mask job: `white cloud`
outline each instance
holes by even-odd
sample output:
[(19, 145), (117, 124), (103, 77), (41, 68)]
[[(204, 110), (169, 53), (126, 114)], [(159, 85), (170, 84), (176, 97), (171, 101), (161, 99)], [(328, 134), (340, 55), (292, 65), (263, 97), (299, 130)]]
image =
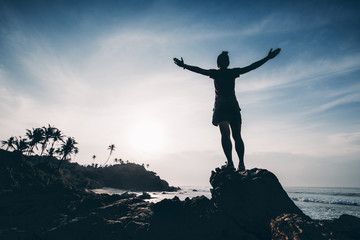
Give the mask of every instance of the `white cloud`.
[(343, 75), (360, 69), (360, 54), (355, 54), (351, 56), (345, 56), (339, 59), (335, 59), (331, 58), (314, 60), (306, 62), (302, 61), (296, 61), (288, 63), (283, 67), (276, 63), (277, 59), (273, 60), (272, 67), (270, 72), (258, 71), (256, 75), (251, 73), (244, 76), (244, 80), (239, 81), (239, 85), (238, 92), (257, 91), (263, 91), (275, 88), (293, 87), (293, 86), (309, 84), (309, 82), (323, 80), (330, 77), (332, 78), (338, 76), (340, 80)]
[(342, 151), (342, 154), (355, 154), (353, 153), (359, 154), (358, 156), (360, 156), (360, 149), (359, 147), (360, 143), (360, 132), (338, 132), (340, 133), (333, 134), (329, 136), (328, 135), (327, 141), (339, 151)]
[(312, 114), (318, 112), (325, 111), (334, 107), (348, 103), (360, 102), (360, 93), (353, 93), (355, 94), (350, 94), (339, 98), (331, 101), (327, 103), (317, 107), (309, 112), (308, 113), (308, 114)]

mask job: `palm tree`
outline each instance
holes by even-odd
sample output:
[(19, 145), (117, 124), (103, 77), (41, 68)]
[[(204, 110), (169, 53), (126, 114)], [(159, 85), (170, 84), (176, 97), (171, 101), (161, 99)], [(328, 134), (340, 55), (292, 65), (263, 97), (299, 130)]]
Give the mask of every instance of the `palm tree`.
[(75, 150), (74, 148), (74, 161), (76, 156), (79, 152), (78, 148), (77, 147)]
[(61, 160), (60, 160), (58, 168), (60, 169), (60, 167), (63, 161), (72, 154), (76, 152), (78, 152), (78, 147), (74, 146), (78, 144), (73, 137), (68, 137), (66, 141), (62, 144), (60, 148), (57, 152), (59, 152), (62, 156)]
[(30, 143), (28, 143), (26, 138), (22, 139), (20, 136), (18, 139), (17, 137), (14, 143), (15, 148), (14, 149), (15, 151), (20, 153), (22, 155), (24, 151), (28, 148), (29, 144)]
[(53, 156), (55, 152), (55, 148), (51, 147), (49, 147), (51, 148), (47, 150), (48, 156), (51, 157)]
[(12, 136), (13, 137), (11, 137), (7, 140), (5, 140), (1, 141), (2, 145), (2, 147), (5, 146), (7, 146), (6, 149), (7, 152), (10, 148), (11, 149), (15, 150), (15, 144), (16, 138)]
[(114, 144), (110, 144), (112, 145), (109, 145), (108, 150), (110, 150), (110, 153), (108, 158), (104, 164), (103, 166), (105, 166), (105, 165), (108, 161), (112, 153), (115, 149), (115, 145)]
[(42, 149), (40, 155), (41, 157), (43, 153), (46, 148), (47, 144), (52, 137), (53, 137), (55, 128), (53, 127), (49, 124), (48, 123), (48, 127), (44, 127), (42, 128), (44, 133), (44, 137), (42, 143)]
[(59, 129), (58, 129), (54, 127), (53, 126), (53, 130), (51, 138), (53, 141), (51, 147), (52, 148), (54, 148), (55, 143), (59, 141), (64, 142), (63, 140), (64, 136)]
[(93, 161), (93, 166), (96, 158), (96, 155), (93, 155), (92, 157)]
[[(52, 143), (50, 148), (51, 149), (47, 150), (48, 156), (52, 157), (56, 151), (55, 150), (55, 146), (54, 148), (55, 143), (59, 141), (64, 142), (63, 138), (64, 136), (59, 129), (58, 129), (54, 127), (52, 127), (53, 129), (52, 133), (49, 139), (52, 139)], [(49, 126), (50, 128), (50, 125)]]
[(42, 128), (38, 128), (34, 129), (33, 127), (32, 131), (28, 129), (26, 129), (26, 135), (29, 139), (30, 140), (29, 144), (30, 148), (29, 150), (29, 154), (33, 152), (33, 148), (35, 147), (38, 150), (37, 144), (41, 143), (44, 139), (44, 132)]

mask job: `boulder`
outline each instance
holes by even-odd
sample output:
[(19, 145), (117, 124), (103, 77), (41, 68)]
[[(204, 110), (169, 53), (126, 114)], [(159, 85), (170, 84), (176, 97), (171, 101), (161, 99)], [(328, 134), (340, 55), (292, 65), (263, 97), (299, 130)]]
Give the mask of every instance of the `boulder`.
[(306, 219), (309, 219), (293, 202), (282, 187), (275, 175), (267, 170), (254, 168), (256, 169), (247, 170), (243, 172), (236, 172), (225, 169), (217, 169), (213, 171), (210, 178), (210, 182), (213, 188), (211, 189), (212, 199), (219, 212), (231, 219), (238, 227), (246, 230), (261, 239), (270, 239), (271, 234), (270, 225), (271, 220), (285, 213), (294, 213)]
[(283, 214), (289, 213), (296, 214), (306, 220), (310, 220), (293, 202), (282, 187), (275, 175), (268, 171), (263, 169), (254, 169), (243, 172), (237, 172), (226, 169), (218, 169), (212, 173), (210, 178), (212, 199), (208, 199), (203, 196), (181, 201), (176, 197), (173, 199), (166, 199), (152, 206), (152, 209), (154, 213), (150, 227), (150, 239), (259, 239), (271, 239), (271, 231), (270, 224), (271, 220)]
[(345, 214), (343, 214), (337, 219), (332, 220), (322, 221), (324, 224), (326, 226), (333, 231), (336, 237), (336, 239), (345, 239), (343, 240), (351, 239), (356, 240), (360, 239), (360, 218), (353, 216)]
[(317, 222), (303, 216), (297, 214), (293, 214), (286, 213), (288, 214), (283, 214), (272, 220), (270, 224), (271, 228), (272, 236), (272, 240), (294, 239), (299, 240), (311, 240), (309, 239), (323, 240), (336, 239), (332, 231), (326, 227), (324, 223), (317, 221)]

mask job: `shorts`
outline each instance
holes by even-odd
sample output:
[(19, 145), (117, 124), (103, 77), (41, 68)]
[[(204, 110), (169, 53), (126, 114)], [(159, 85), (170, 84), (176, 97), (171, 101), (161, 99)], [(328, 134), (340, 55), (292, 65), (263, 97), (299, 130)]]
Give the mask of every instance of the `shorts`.
[(212, 124), (217, 127), (219, 123), (223, 121), (232, 122), (238, 122), (242, 123), (241, 114), (240, 112), (241, 110), (237, 102), (238, 101), (216, 101), (215, 104), (213, 111)]

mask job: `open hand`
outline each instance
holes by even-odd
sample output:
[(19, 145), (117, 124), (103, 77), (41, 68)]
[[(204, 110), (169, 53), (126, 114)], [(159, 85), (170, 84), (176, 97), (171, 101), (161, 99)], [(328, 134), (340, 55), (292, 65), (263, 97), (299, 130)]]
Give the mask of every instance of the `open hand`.
[(173, 59), (175, 64), (179, 66), (179, 67), (183, 67), (184, 69), (184, 62), (182, 56), (180, 61), (178, 58), (175, 58)]
[(270, 59), (271, 59), (278, 55), (281, 50), (282, 49), (278, 48), (277, 49), (273, 51), (272, 48), (271, 48), (269, 52), (267, 57)]

